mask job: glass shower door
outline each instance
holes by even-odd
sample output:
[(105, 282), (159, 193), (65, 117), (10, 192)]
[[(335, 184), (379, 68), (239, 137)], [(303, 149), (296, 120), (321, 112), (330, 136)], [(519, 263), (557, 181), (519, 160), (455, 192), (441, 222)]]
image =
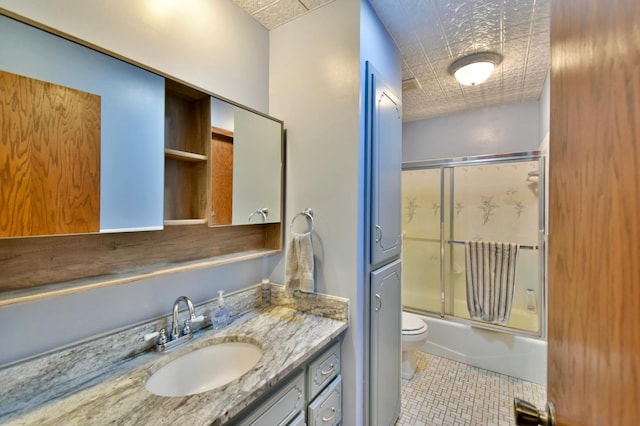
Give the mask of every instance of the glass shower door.
[(524, 247), (519, 250), (511, 315), (507, 327), (531, 332), (539, 333), (539, 298), (541, 293), (540, 282), (540, 257), (538, 252), (540, 211), (539, 191), (536, 173), (541, 167), (540, 160), (459, 166), (452, 168), (451, 187), (445, 191), (451, 198), (445, 205), (445, 240), (449, 242), (445, 248), (445, 279), (446, 295), (445, 314), (460, 318), (470, 319), (467, 303), (465, 256), (464, 241), (489, 241), (517, 243), (531, 248)]
[(404, 171), (402, 175), (402, 226), (403, 238), (402, 257), (403, 261), (402, 278), (402, 302), (405, 309), (422, 312), (430, 312), (440, 314), (441, 308), (440, 295), (441, 291), (440, 276), (440, 225), (441, 203), (441, 172), (440, 168)]

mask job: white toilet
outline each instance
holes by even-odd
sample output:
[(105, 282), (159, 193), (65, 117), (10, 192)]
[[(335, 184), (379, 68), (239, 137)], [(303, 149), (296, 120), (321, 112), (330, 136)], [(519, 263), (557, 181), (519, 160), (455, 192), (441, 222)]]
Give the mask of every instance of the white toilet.
[(406, 312), (402, 312), (402, 378), (408, 380), (412, 379), (416, 371), (416, 356), (415, 351), (422, 349), (427, 340), (428, 330), (426, 323), (419, 316)]

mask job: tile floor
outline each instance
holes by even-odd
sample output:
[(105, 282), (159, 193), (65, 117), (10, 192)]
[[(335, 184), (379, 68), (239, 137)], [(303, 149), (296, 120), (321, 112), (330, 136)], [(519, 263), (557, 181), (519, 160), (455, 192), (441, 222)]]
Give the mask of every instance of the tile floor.
[(517, 397), (531, 402), (539, 407), (543, 407), (546, 400), (546, 386), (529, 382), (418, 351), (416, 375), (411, 381), (402, 381), (402, 393), (401, 414), (395, 426), (429, 426), (433, 425), (454, 426), (504, 426), (515, 425), (513, 413), (513, 398)]

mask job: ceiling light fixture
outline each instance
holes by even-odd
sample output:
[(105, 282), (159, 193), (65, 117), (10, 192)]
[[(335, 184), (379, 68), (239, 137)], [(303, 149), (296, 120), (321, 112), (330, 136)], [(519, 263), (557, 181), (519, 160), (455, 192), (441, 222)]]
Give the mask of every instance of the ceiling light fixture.
[(496, 65), (500, 64), (502, 60), (502, 56), (497, 53), (491, 52), (478, 52), (460, 58), (454, 61), (448, 68), (448, 72), (456, 78), (461, 85), (473, 86), (481, 83), (487, 80), (492, 73)]

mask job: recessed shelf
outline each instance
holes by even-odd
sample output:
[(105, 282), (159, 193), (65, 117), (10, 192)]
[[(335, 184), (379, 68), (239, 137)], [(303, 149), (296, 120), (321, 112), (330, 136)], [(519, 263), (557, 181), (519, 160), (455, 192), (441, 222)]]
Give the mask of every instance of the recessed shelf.
[(188, 225), (195, 225), (206, 224), (207, 220), (205, 219), (197, 218), (195, 219), (182, 219), (164, 220), (164, 222), (163, 222), (165, 226)]
[(193, 162), (207, 161), (208, 157), (205, 155), (188, 152), (178, 150), (169, 148), (165, 148), (165, 156), (168, 158), (172, 158), (178, 160), (188, 161)]

